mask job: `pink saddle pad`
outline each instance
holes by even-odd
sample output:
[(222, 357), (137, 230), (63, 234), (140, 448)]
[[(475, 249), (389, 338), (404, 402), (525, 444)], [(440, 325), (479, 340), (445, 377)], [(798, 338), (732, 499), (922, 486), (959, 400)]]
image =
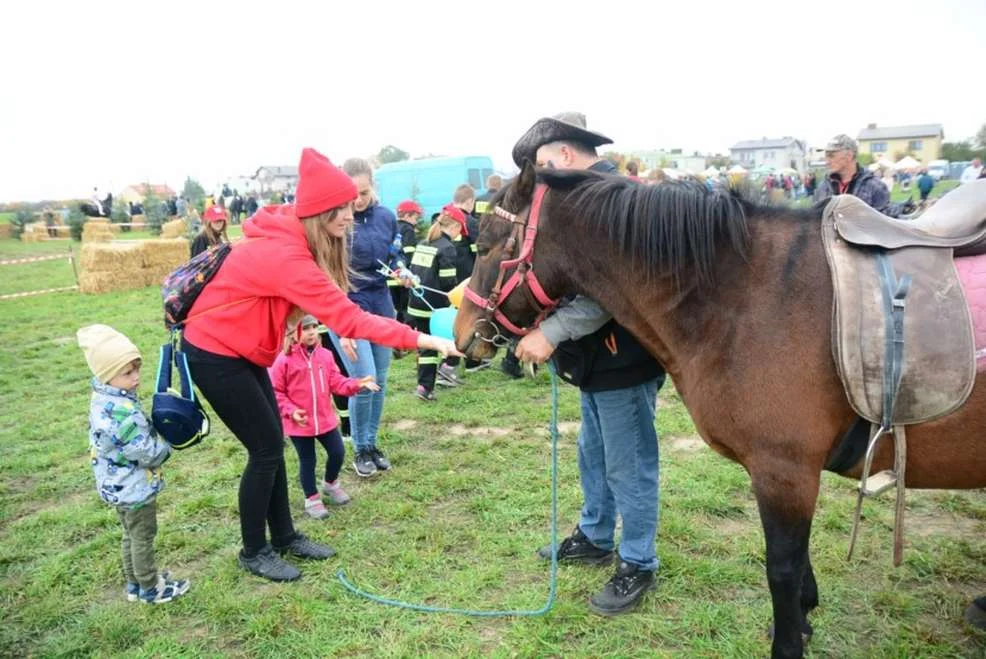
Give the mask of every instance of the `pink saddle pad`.
[(976, 368), (978, 373), (986, 370), (986, 254), (955, 259), (955, 264), (972, 318), (975, 343)]

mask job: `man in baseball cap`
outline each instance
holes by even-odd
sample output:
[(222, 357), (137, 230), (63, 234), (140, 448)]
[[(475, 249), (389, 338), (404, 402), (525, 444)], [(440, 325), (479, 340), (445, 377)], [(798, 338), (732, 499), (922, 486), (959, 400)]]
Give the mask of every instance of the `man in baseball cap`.
[(872, 171), (860, 166), (857, 160), (858, 146), (856, 141), (846, 134), (838, 134), (828, 141), (825, 148), (825, 160), (829, 173), (820, 183), (815, 194), (815, 201), (820, 201), (839, 194), (847, 194), (856, 196), (875, 209), (892, 217), (898, 217), (913, 210), (913, 204), (909, 202), (902, 204), (891, 204), (889, 191), (886, 186)]

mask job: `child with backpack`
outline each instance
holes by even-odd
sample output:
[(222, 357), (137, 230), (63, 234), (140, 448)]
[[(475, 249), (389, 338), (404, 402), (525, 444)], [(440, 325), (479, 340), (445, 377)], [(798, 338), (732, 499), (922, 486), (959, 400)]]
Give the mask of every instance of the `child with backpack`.
[(345, 450), (330, 394), (352, 396), (361, 390), (380, 391), (372, 375), (361, 379), (343, 377), (331, 352), (321, 346), (318, 330), (320, 324), (312, 315), (305, 315), (300, 322), (301, 334), (300, 341), (294, 341), (292, 335), (287, 338), (285, 351), (278, 356), (270, 370), (270, 376), (285, 432), (290, 438), (298, 455), (300, 482), (305, 495), (304, 513), (315, 519), (323, 519), (329, 515), (317, 488), (315, 475), (316, 455), (314, 442), (318, 441), (326, 451), (327, 459), (321, 491), (333, 504), (342, 505), (349, 502), (350, 498), (340, 485), (338, 478), (345, 456)]
[(154, 541), (157, 529), (156, 498), (165, 485), (160, 467), (170, 456), (170, 445), (157, 435), (143, 411), (136, 394), (140, 381), (141, 355), (137, 348), (125, 335), (106, 325), (94, 324), (77, 330), (77, 339), (92, 373), (89, 424), (90, 459), (100, 498), (115, 508), (123, 530), (121, 549), (127, 601), (157, 604), (168, 602), (184, 594), (191, 587), (187, 580), (172, 579), (169, 572), (157, 572), (154, 553)]
[[(457, 275), (460, 253), (455, 241), (462, 235), (466, 225), (466, 218), (462, 210), (450, 204), (445, 206), (432, 224), (425, 242), (417, 244), (410, 266), (412, 273), (418, 277), (422, 286), (447, 292), (452, 290), (458, 283)], [(446, 295), (423, 289), (422, 297), (412, 292), (409, 298), (407, 316), (416, 330), (428, 332), (433, 310), (450, 306)], [(438, 354), (432, 350), (419, 349), (418, 354), (417, 378), (418, 382), (416, 394), (419, 399), (430, 402), (436, 400), (434, 390), (439, 364)]]

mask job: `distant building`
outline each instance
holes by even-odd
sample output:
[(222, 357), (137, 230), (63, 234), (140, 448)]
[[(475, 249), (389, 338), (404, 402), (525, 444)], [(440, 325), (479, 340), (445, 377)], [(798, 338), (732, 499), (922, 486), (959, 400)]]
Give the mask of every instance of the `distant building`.
[(858, 133), (859, 153), (871, 153), (876, 160), (882, 156), (894, 161), (898, 160), (905, 155), (910, 155), (925, 164), (940, 158), (942, 143), (944, 139), (942, 124), (913, 125), (892, 127), (879, 127), (875, 124), (870, 124)]
[(295, 190), (298, 180), (298, 170), (297, 166), (260, 166), (252, 178), (256, 181), (261, 194), (277, 191), (283, 192), (287, 190)]
[(764, 167), (773, 167), (777, 169), (791, 168), (803, 173), (806, 168), (806, 147), (804, 142), (791, 137), (786, 136), (778, 139), (769, 139), (765, 137), (758, 140), (749, 140), (741, 141), (730, 147), (730, 159), (748, 170)]
[(163, 200), (167, 200), (178, 195), (177, 193), (167, 185), (151, 184), (138, 184), (128, 186), (118, 195), (117, 200), (129, 203), (142, 203), (150, 191), (153, 191), (154, 195)]
[(635, 151), (626, 155), (628, 159), (636, 160), (640, 165), (641, 172), (657, 168), (672, 168), (684, 171), (688, 170), (694, 173), (702, 172), (707, 166), (706, 157), (695, 152), (691, 155), (684, 155), (683, 149), (673, 149), (669, 150), (657, 149), (658, 150)]

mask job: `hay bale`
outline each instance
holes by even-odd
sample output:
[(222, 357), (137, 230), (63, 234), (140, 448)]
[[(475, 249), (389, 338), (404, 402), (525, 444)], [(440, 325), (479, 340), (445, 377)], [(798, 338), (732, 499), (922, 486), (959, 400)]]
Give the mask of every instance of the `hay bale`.
[(81, 249), (80, 266), (82, 272), (110, 272), (114, 273), (139, 271), (143, 266), (142, 247), (141, 242), (123, 243), (112, 243), (104, 243), (84, 244)]
[(82, 238), (82, 242), (107, 242), (112, 240), (114, 236), (109, 220), (100, 218), (101, 219), (90, 219), (84, 223), (83, 227)]
[(41, 222), (33, 222), (25, 224), (21, 237), (21, 241), (30, 243), (43, 241), (48, 239), (47, 227)]
[(154, 266), (156, 267), (144, 268), (142, 271), (144, 278), (144, 285), (149, 286), (160, 287), (165, 277), (172, 273), (176, 267), (170, 266)]
[(162, 226), (162, 231), (160, 237), (163, 239), (170, 239), (184, 237), (186, 230), (186, 225), (183, 219), (177, 219), (164, 223)]
[(0, 239), (9, 239), (12, 235), (12, 227), (9, 223), (0, 224)]
[(121, 271), (99, 271), (80, 272), (79, 277), (80, 292), (90, 294), (144, 288), (144, 278), (141, 270)]
[(183, 238), (163, 239), (143, 241), (141, 248), (142, 267), (149, 268), (167, 267), (173, 269), (189, 259), (189, 242)]

